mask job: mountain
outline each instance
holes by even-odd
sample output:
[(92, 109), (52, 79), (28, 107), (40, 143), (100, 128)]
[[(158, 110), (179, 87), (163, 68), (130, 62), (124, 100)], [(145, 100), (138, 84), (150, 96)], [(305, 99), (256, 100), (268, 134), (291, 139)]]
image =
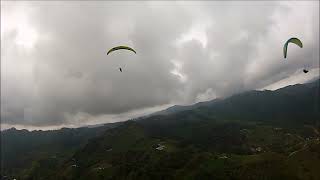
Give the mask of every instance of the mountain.
[[(172, 115), (172, 117), (179, 116), (180, 112), (184, 116), (191, 116), (195, 115), (213, 119), (248, 120), (273, 123), (275, 124), (290, 125), (300, 125), (305, 123), (314, 124), (319, 117), (319, 80), (309, 83), (292, 85), (273, 91), (268, 90), (260, 91), (250, 91), (234, 95), (225, 99), (218, 99), (211, 101), (199, 103), (189, 106), (174, 106), (162, 111), (153, 114), (154, 118), (152, 116), (142, 121), (149, 121), (153, 119), (157, 119), (157, 116)], [(161, 117), (162, 119), (166, 119), (168, 117)]]
[(201, 107), (209, 106), (215, 104), (215, 103), (220, 101), (220, 99), (216, 99), (209, 101), (201, 102), (195, 103), (197, 104), (182, 106), (184, 105), (175, 105), (168, 108), (164, 110), (153, 113), (150, 115), (148, 117), (156, 115), (167, 115), (184, 111), (189, 110), (190, 110)]
[(315, 119), (319, 114), (319, 79), (305, 84), (292, 85), (273, 91), (268, 90), (260, 91), (250, 91), (234, 95), (225, 99), (215, 99), (211, 101), (201, 102), (189, 106), (175, 105), (164, 110), (154, 113), (149, 116), (168, 115), (190, 110), (204, 110), (206, 109), (217, 116), (225, 114), (229, 118), (243, 117), (244, 113), (249, 112), (248, 114), (249, 118), (261, 118), (261, 112), (267, 119), (279, 119), (278, 115), (281, 114), (286, 117), (289, 117), (300, 120), (302, 118), (310, 118), (307, 116), (312, 116), (311, 119)]
[[(78, 129), (64, 129), (52, 132), (32, 132), (12, 130), (1, 132), (2, 139), (7, 139), (3, 153), (3, 157), (8, 157), (6, 161), (20, 162), (20, 164), (4, 163), (6, 176), (15, 177), (19, 179), (320, 179), (320, 173), (316, 167), (320, 162), (320, 158), (319, 109), (319, 80), (310, 83), (293, 85), (273, 91), (251, 91), (235, 95), (227, 98), (200, 103), (189, 106), (175, 106), (161, 112), (133, 121), (128, 121), (109, 128), (102, 127)], [(20, 156), (14, 156), (21, 152)]]

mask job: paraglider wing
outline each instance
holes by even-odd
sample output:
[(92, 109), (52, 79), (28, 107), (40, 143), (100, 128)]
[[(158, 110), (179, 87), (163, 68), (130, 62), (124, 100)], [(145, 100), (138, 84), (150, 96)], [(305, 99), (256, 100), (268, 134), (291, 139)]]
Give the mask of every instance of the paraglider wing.
[(297, 45), (301, 48), (303, 47), (303, 45), (301, 41), (297, 38), (290, 38), (284, 45), (283, 49), (284, 57), (285, 59), (287, 56), (287, 51), (288, 45), (289, 43), (293, 43)]
[(110, 49), (107, 53), (107, 55), (114, 51), (122, 49), (131, 51), (135, 53), (136, 55), (136, 51), (133, 49), (127, 46), (116, 46), (118, 47), (114, 47)]

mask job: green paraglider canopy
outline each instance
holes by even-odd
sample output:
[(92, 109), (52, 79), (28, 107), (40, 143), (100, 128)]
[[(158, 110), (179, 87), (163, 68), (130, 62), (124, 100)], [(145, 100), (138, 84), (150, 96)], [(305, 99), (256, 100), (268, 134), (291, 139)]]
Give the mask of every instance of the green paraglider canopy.
[(289, 41), (288, 39), (284, 45), (283, 49), (284, 57), (285, 59), (287, 56), (287, 51), (288, 45), (289, 43), (293, 43), (297, 45), (301, 48), (303, 47), (303, 45), (301, 41), (297, 38), (293, 37), (294, 38), (290, 38)]
[(118, 46), (111, 48), (107, 53), (107, 55), (114, 51), (124, 49), (124, 50), (128, 50), (134, 52), (136, 55), (136, 51), (133, 49), (127, 46)]

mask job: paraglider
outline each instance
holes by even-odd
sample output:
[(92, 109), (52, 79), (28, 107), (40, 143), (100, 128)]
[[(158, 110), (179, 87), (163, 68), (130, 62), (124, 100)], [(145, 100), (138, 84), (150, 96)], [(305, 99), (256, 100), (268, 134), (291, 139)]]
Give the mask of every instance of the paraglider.
[[(284, 58), (287, 58), (288, 47), (289, 43), (291, 43), (295, 44), (301, 48), (303, 47), (303, 45), (301, 41), (300, 40), (300, 39), (294, 37), (292, 38), (291, 38), (288, 40), (287, 41), (284, 45), (283, 48), (283, 54)], [(303, 69), (304, 74), (305, 73), (308, 73), (309, 71), (305, 69)]]
[(284, 57), (285, 59), (287, 56), (288, 45), (289, 43), (293, 43), (295, 44), (301, 48), (303, 47), (303, 45), (301, 41), (297, 38), (293, 37), (294, 38), (290, 38), (289, 41), (288, 39), (284, 45), (283, 49)]
[[(128, 50), (134, 52), (136, 55), (136, 51), (132, 48), (127, 46), (117, 46), (112, 48), (107, 52), (107, 56), (108, 55), (112, 52), (119, 50)], [(119, 66), (119, 71), (122, 72), (122, 68), (120, 67)]]
[(114, 51), (123, 49), (124, 50), (128, 50), (134, 52), (136, 55), (136, 51), (133, 49), (127, 46), (117, 46), (112, 48), (107, 52), (107, 56), (108, 55), (112, 52)]
[[(288, 46), (289, 43), (293, 43), (300, 47), (301, 48), (303, 48), (303, 45), (300, 39), (293, 37), (294, 38), (290, 38), (289, 41), (288, 39), (284, 45), (283, 50), (284, 58), (288, 57), (287, 56)], [(308, 70), (304, 69), (303, 70), (304, 73), (308, 73)]]

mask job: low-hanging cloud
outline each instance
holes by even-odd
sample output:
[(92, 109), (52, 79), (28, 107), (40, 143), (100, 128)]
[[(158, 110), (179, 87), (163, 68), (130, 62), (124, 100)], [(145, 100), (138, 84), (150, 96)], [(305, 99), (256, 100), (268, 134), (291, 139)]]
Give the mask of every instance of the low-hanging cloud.
[[(44, 2), (1, 2), (1, 119), (3, 124), (42, 126), (73, 126), (93, 123), (118, 121), (172, 104), (187, 104), (219, 97), (224, 97), (247, 90), (261, 88), (291, 76), (299, 69), (304, 68), (314, 69), (319, 67), (319, 2), (184, 2), (111, 2), (107, 1), (90, 2), (86, 1)], [(283, 61), (282, 48), (284, 41), (293, 36), (299, 37), (304, 43), (304, 49), (290, 46), (288, 58)], [(109, 48), (122, 44), (132, 46), (138, 54), (128, 52), (114, 52), (107, 56), (106, 53)], [(118, 67), (123, 68), (123, 73), (119, 72)]]

